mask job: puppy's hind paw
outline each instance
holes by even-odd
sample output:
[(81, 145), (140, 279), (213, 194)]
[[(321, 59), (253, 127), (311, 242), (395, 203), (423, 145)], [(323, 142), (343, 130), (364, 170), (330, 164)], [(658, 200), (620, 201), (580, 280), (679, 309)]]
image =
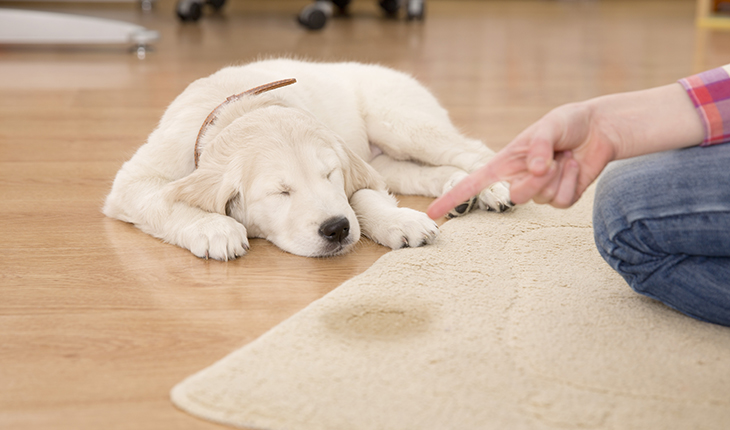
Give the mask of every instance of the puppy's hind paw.
[(509, 184), (505, 182), (499, 182), (492, 185), (481, 192), (478, 197), (478, 205), (480, 209), (489, 211), (504, 212), (515, 206), (513, 202), (510, 199)]
[(447, 213), (446, 218), (450, 219), (468, 214), (469, 212), (477, 206), (477, 198), (475, 197), (457, 206), (451, 210)]

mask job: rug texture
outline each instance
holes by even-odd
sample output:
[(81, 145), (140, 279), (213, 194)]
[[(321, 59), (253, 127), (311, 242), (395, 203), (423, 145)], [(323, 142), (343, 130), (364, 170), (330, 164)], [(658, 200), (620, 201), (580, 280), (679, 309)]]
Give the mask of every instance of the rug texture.
[(594, 248), (591, 224), (592, 201), (590, 192), (570, 211), (529, 204), (506, 214), (478, 212), (444, 223), (436, 245), (387, 253), (361, 276), (355, 277), (251, 343), (175, 386), (171, 398), (179, 408), (208, 420), (246, 428), (274, 430), (581, 429), (730, 429), (730, 329), (693, 320), (634, 292), (605, 263)]

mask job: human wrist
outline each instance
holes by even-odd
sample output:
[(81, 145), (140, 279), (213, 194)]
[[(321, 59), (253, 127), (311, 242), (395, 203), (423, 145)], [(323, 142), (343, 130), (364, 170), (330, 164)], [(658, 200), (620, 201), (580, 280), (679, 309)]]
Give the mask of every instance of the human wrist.
[(590, 135), (589, 139), (596, 141), (597, 145), (601, 147), (602, 151), (608, 162), (627, 157), (633, 145), (633, 131), (626, 121), (622, 120), (625, 116), (624, 98), (622, 94), (612, 94), (598, 97), (581, 102), (579, 108), (584, 110), (589, 122)]
[(614, 149), (614, 159), (624, 159), (655, 152), (698, 145), (704, 137), (704, 127), (696, 112), (692, 102), (680, 84), (674, 84), (639, 91), (615, 94), (600, 97), (588, 101), (592, 112), (592, 121), (597, 130)]

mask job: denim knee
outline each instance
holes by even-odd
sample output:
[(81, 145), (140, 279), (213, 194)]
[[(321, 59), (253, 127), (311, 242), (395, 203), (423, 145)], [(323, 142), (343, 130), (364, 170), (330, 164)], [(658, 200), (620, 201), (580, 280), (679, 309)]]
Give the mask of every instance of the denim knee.
[[(599, 252), (606, 262), (623, 277), (632, 289), (639, 293), (660, 301), (677, 310), (697, 319), (730, 326), (730, 254), (728, 247), (730, 240), (730, 210), (722, 205), (714, 205), (712, 201), (725, 201), (724, 195), (717, 199), (707, 198), (708, 204), (693, 206), (684, 204), (686, 200), (676, 188), (662, 189), (666, 176), (658, 175), (650, 181), (643, 177), (653, 166), (641, 163), (619, 163), (606, 171), (596, 187), (593, 216), (594, 239)], [(657, 201), (657, 195), (666, 195), (662, 202)]]
[(625, 196), (629, 195), (635, 185), (632, 180), (631, 175), (624, 174), (625, 168), (619, 165), (605, 172), (600, 179), (596, 189), (593, 213), (594, 240), (600, 254), (608, 264), (622, 276), (633, 289), (642, 294), (646, 293), (643, 281), (646, 276), (656, 270), (658, 255), (646, 245), (648, 233), (641, 222), (633, 222), (627, 218), (625, 207)]

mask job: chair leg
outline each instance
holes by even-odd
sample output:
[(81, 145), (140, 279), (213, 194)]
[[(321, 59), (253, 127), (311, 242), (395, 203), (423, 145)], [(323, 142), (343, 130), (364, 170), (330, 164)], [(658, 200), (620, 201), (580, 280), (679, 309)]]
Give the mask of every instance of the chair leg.
[(406, 9), (407, 13), (407, 20), (423, 20), (425, 13), (425, 0), (408, 0)]

